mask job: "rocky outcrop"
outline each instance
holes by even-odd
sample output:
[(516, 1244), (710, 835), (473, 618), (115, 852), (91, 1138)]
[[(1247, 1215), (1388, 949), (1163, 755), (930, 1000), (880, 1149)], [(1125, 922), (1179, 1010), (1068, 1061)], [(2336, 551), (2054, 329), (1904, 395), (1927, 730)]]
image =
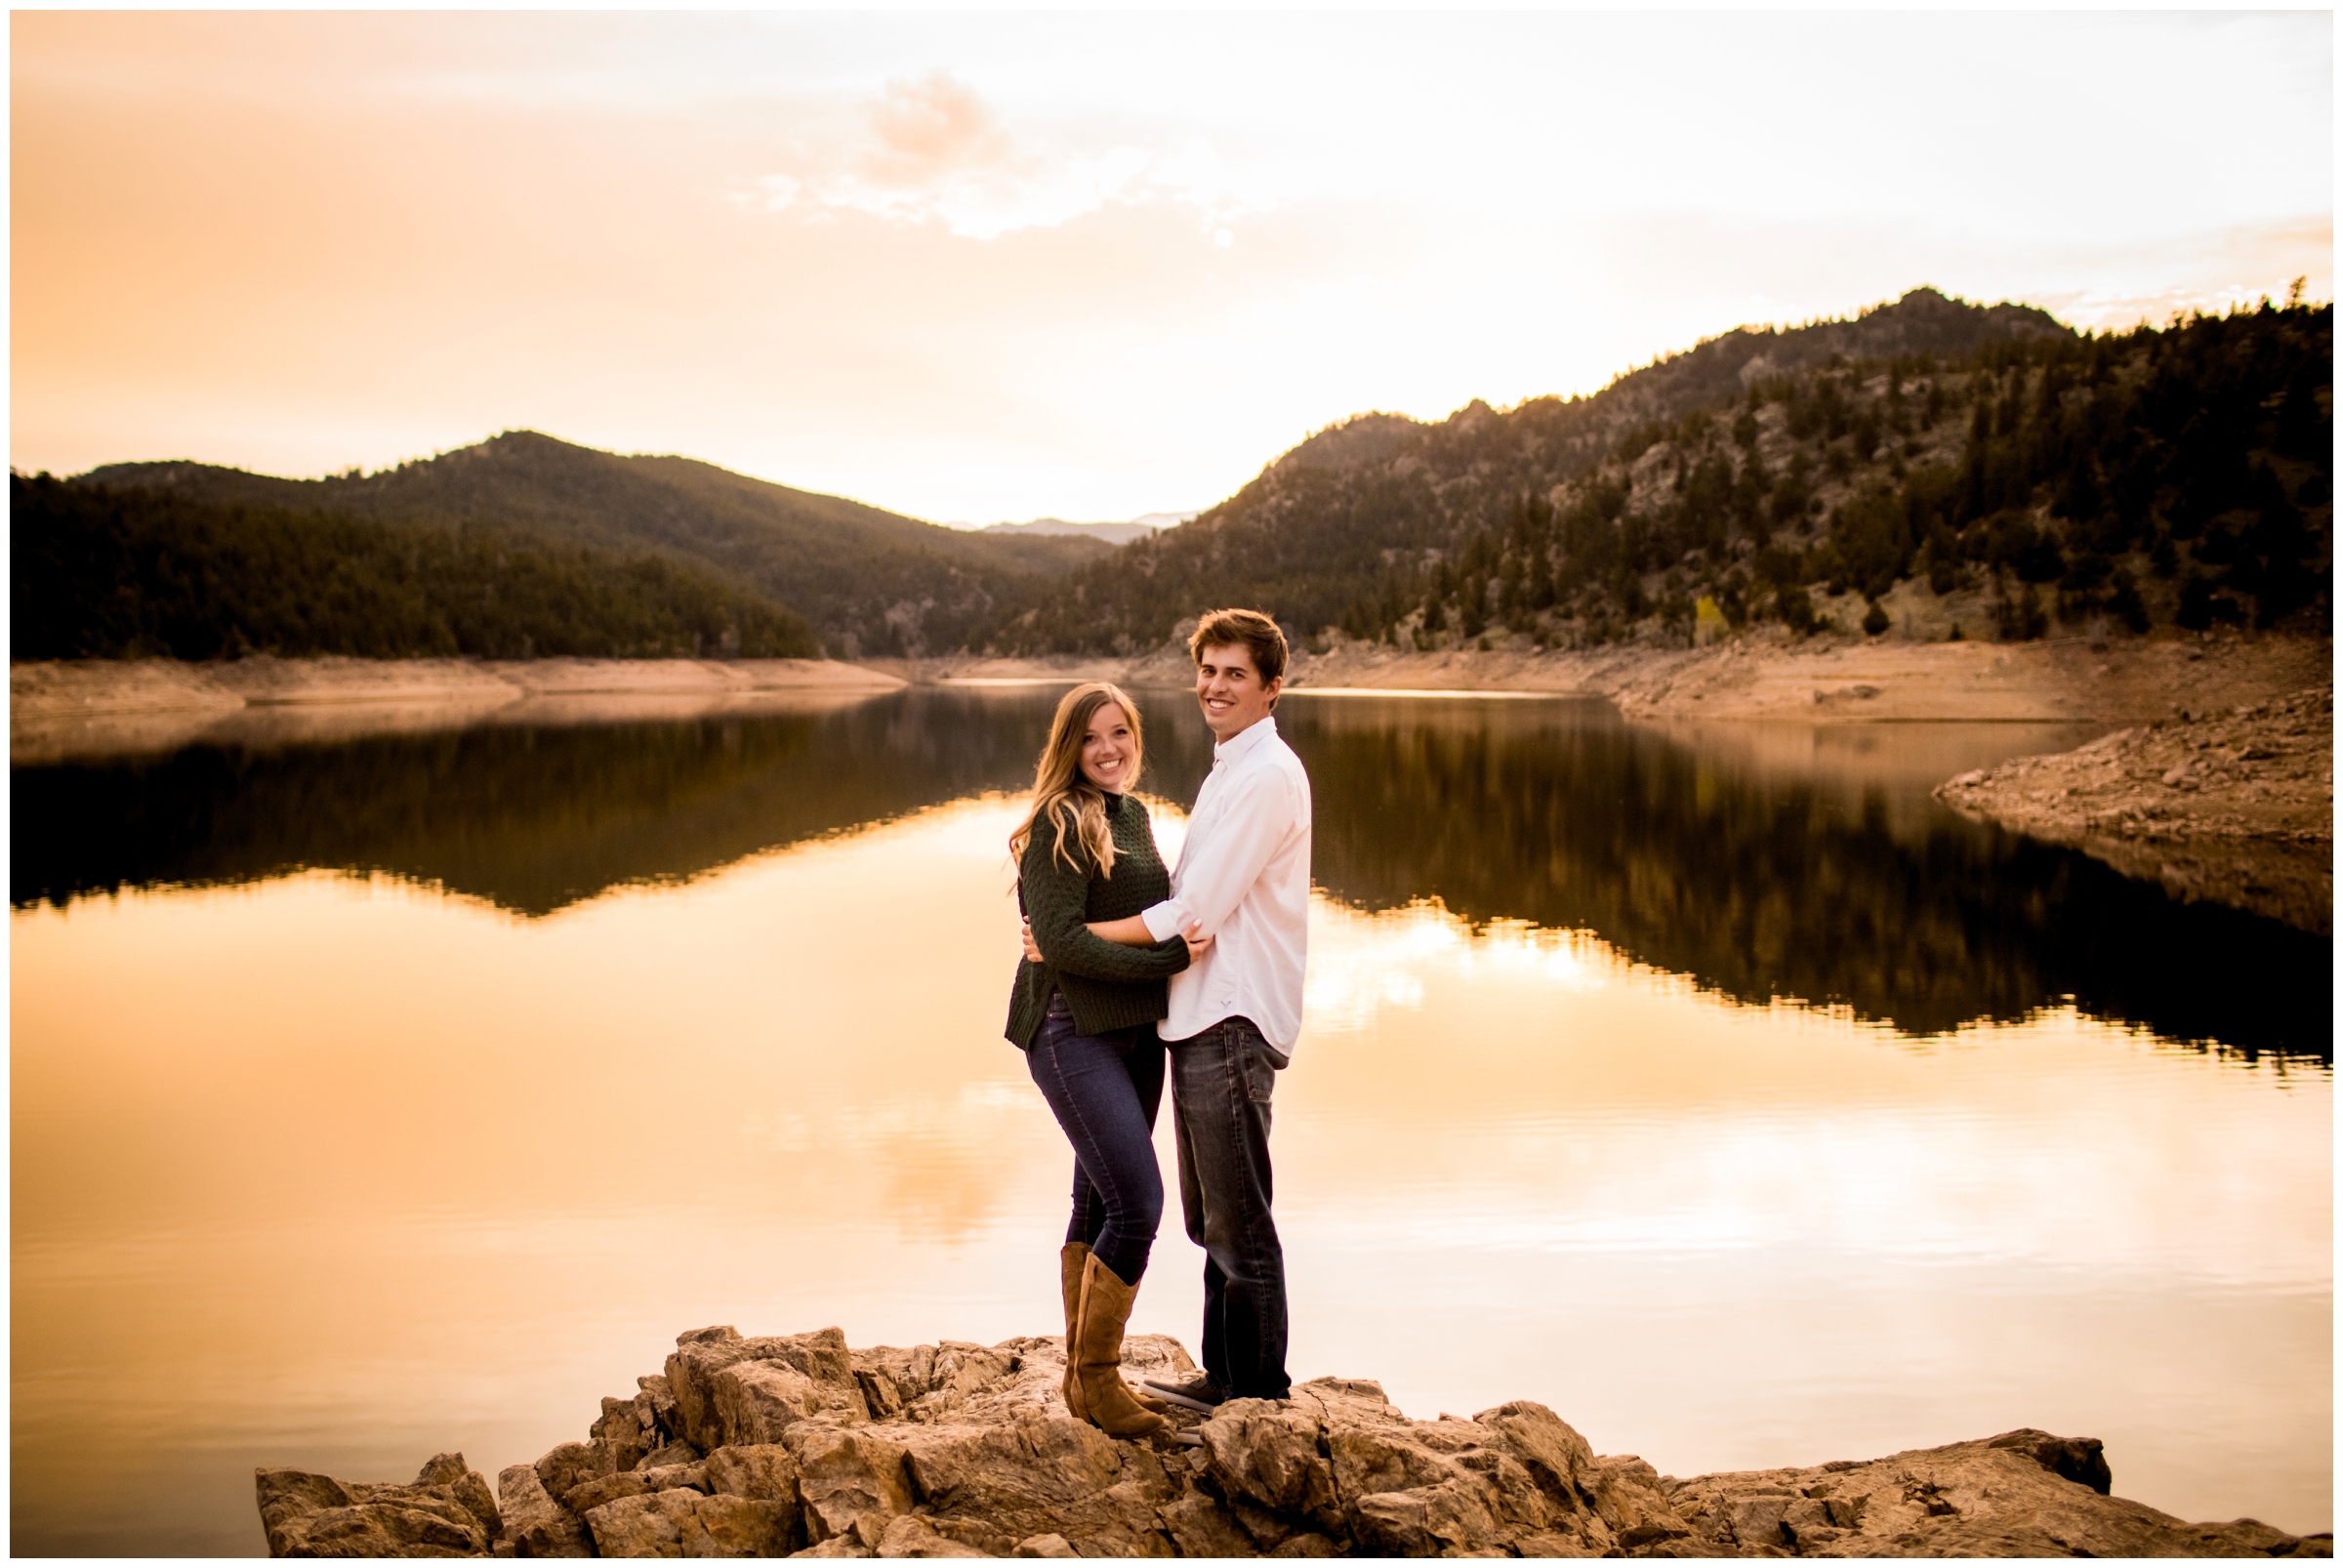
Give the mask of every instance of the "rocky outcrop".
[(316, 1557), (485, 1555), (493, 1544), (507, 1539), (509, 1526), (483, 1477), (467, 1466), (461, 1454), (443, 1453), (430, 1460), (410, 1485), (346, 1482), (301, 1470), (263, 1468), (256, 1472), (257, 1499), (271, 1556)]
[[(1671, 1479), (1635, 1457), (1604, 1457), (1543, 1405), (1518, 1400), (1472, 1417), (1412, 1422), (1372, 1382), (1326, 1377), (1296, 1386), (1287, 1401), (1237, 1400), (1150, 1440), (1118, 1441), (1068, 1416), (1059, 1393), (1064, 1348), (1056, 1338), (850, 1350), (840, 1331), (746, 1339), (729, 1327), (691, 1331), (631, 1399), (607, 1398), (587, 1438), (502, 1472), (496, 1501), (457, 1454), (435, 1457), (412, 1486), (364, 1485), (284, 1468), (258, 1472), (259, 1501), (272, 1555), (983, 1557), (2332, 1555), (2329, 1537), (2296, 1538), (2250, 1520), (2195, 1525), (2115, 1497), (2100, 1442), (2029, 1430), (1870, 1462)], [(1195, 1370), (1175, 1341), (1137, 1335), (1125, 1341), (1129, 1376)]]
[(2195, 708), (2184, 691), (2180, 716), (2168, 722), (2117, 731), (2072, 752), (2016, 759), (1948, 780), (1935, 794), (1957, 810), (2038, 838), (2078, 847), (2130, 876), (2160, 882), (2175, 897), (2209, 899), (2253, 911), (2324, 935), (2332, 931), (2332, 688), (2328, 685), (2217, 713)]

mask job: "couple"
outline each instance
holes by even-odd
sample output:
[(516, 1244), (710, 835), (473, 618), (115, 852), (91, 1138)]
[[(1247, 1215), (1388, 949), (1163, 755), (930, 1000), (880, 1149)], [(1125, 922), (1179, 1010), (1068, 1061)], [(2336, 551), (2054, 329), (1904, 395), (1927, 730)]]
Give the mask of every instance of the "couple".
[[(1007, 1029), (1076, 1152), (1072, 1215), (1059, 1265), (1068, 1343), (1064, 1395), (1072, 1414), (1120, 1438), (1165, 1431), (1165, 1402), (1208, 1412), (1229, 1397), (1286, 1398), (1287, 1311), (1282, 1251), (1272, 1218), (1268, 1141), (1275, 1072), (1286, 1066), (1301, 1021), (1312, 812), (1307, 775), (1271, 718), (1287, 665), (1287, 640), (1270, 618), (1247, 609), (1207, 613), (1190, 640), (1199, 705), (1216, 742), (1213, 768), (1199, 794), (1176, 873), (1166, 874), (1144, 809), (1129, 793), (1141, 771), (1141, 724), (1135, 705), (1115, 685), (1092, 681), (1070, 691), (1057, 708), (1026, 818), (1010, 841), (1028, 930)], [(1201, 1378), (1130, 1388), (1118, 1373), (1123, 1336), (1162, 1213), (1163, 1185), (1151, 1138), (1170, 1057), (1181, 1203), (1187, 1235), (1207, 1252)]]

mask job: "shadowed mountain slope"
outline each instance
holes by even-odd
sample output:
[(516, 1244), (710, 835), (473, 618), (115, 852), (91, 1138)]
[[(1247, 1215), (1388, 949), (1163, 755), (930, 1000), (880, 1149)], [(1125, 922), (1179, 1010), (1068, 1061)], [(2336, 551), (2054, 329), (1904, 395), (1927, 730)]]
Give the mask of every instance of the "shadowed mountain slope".
[(234, 657), (250, 651), (378, 658), (583, 656), (607, 657), (815, 657), (818, 641), (802, 618), (699, 562), (637, 551), (617, 552), (465, 524), (394, 524), (362, 516), (194, 499), (182, 492), (10, 475), (11, 655), (15, 659)]
[(811, 621), (833, 654), (855, 656), (938, 651), (960, 645), (973, 620), (1017, 596), (1019, 585), (1105, 556), (1109, 547), (1084, 538), (983, 535), (952, 530), (844, 499), (787, 488), (678, 456), (617, 456), (520, 430), (439, 456), (378, 472), (301, 481), (190, 462), (119, 463), (93, 470), (81, 482), (105, 487), (150, 489), (209, 503), (336, 515), (400, 524), (468, 525), (627, 554), (650, 551), (710, 565)]

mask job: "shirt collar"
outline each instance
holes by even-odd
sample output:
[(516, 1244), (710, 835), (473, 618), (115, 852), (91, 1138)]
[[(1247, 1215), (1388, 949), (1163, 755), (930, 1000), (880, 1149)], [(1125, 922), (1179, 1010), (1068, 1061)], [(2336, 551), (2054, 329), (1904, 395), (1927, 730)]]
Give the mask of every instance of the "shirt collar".
[(1274, 714), (1264, 718), (1229, 741), (1216, 743), (1214, 751), (1214, 765), (1241, 761), (1265, 740), (1276, 735)]

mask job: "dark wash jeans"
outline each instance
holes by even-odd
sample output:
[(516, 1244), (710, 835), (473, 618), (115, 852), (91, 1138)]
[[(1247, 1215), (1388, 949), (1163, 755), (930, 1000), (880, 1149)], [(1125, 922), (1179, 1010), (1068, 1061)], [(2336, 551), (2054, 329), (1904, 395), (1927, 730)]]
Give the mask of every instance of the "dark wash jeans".
[(1074, 1148), (1076, 1159), (1067, 1243), (1089, 1243), (1103, 1264), (1129, 1285), (1137, 1285), (1146, 1267), (1164, 1206), (1164, 1188), (1151, 1136), (1165, 1076), (1165, 1050), (1152, 1025), (1095, 1037), (1081, 1035), (1063, 994), (1053, 993), (1028, 1054), (1029, 1071)]
[(1286, 1360), (1289, 1328), (1283, 1252), (1271, 1214), (1273, 1179), (1268, 1146), (1275, 1074), (1286, 1062), (1250, 1020), (1238, 1016), (1170, 1045), (1180, 1190), (1186, 1234), (1207, 1252), (1201, 1365), (1231, 1397), (1285, 1398), (1291, 1391)]

